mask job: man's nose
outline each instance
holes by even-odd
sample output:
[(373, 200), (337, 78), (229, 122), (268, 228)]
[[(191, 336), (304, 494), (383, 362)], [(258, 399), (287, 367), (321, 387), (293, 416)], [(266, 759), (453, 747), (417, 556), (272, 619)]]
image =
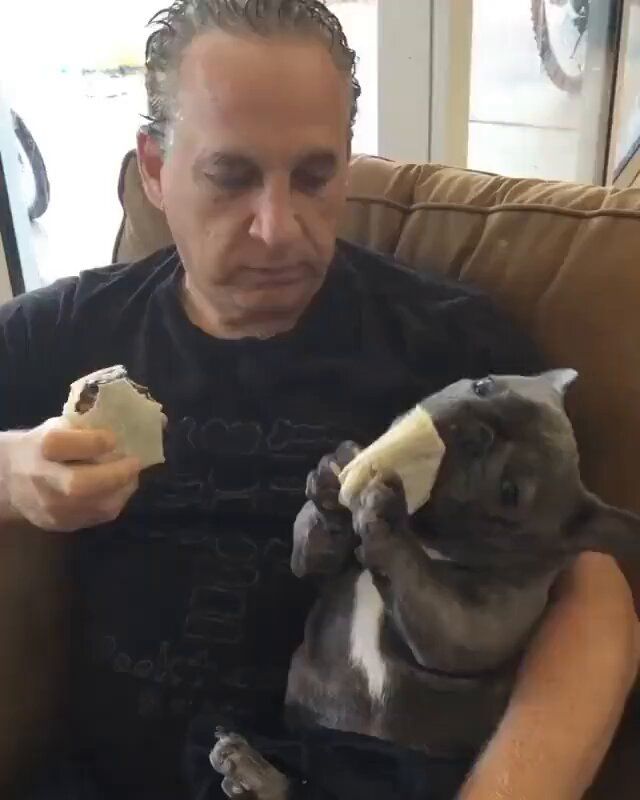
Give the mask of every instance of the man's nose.
[(290, 245), (300, 237), (301, 227), (294, 203), (294, 199), (288, 180), (280, 179), (266, 184), (257, 198), (250, 233), (252, 237), (261, 241), (270, 249), (278, 249)]

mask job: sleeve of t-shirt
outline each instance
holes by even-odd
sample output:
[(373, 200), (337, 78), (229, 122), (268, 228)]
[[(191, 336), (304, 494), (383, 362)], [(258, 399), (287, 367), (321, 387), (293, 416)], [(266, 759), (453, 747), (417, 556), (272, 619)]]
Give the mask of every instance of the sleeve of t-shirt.
[(43, 414), (48, 407), (49, 395), (56, 383), (55, 374), (61, 369), (65, 351), (65, 308), (72, 286), (71, 282), (60, 282), (50, 287), (23, 295), (0, 306), (0, 431), (33, 427), (45, 420)]

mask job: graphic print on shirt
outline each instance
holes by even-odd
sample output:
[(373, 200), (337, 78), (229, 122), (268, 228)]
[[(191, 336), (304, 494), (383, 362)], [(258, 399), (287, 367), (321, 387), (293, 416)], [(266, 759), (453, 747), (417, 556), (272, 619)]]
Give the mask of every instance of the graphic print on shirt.
[[(204, 422), (185, 417), (167, 430), (165, 448), (167, 463), (149, 473), (127, 515), (101, 551), (94, 547), (90, 572), (102, 574), (106, 591), (112, 569), (118, 569), (132, 544), (142, 546), (150, 585), (166, 584), (167, 595), (175, 594), (183, 608), (175, 608), (174, 632), (159, 631), (142, 646), (133, 629), (143, 629), (153, 610), (153, 591), (142, 589), (140, 603), (129, 611), (131, 626), (122, 633), (106, 618), (94, 618), (91, 625), (93, 660), (112, 674), (126, 675), (138, 684), (138, 715), (149, 718), (177, 717), (190, 713), (212, 685), (229, 698), (248, 692), (253, 696), (283, 690), (296, 627), (300, 633), (306, 612), (304, 600), (308, 591), (290, 572), (292, 521), (304, 501), (305, 476), (320, 458), (353, 434), (353, 429), (278, 419), (266, 429), (258, 422), (230, 422), (218, 418)], [(258, 652), (251, 643), (256, 637), (282, 653), (278, 661), (268, 652)], [(290, 605), (300, 605), (297, 623), (293, 612)], [(265, 635), (265, 619), (274, 630)], [(169, 559), (165, 577), (160, 565)], [(291, 626), (277, 624), (293, 617)]]
[(168, 511), (181, 509), (198, 510), (210, 513), (228, 510), (252, 512), (271, 511), (279, 493), (299, 500), (304, 489), (307, 471), (314, 464), (313, 459), (332, 451), (348, 434), (342, 430), (318, 424), (301, 424), (279, 418), (266, 432), (258, 422), (228, 422), (222, 419), (214, 419), (202, 424), (186, 416), (167, 432), (165, 448), (168, 463), (176, 466), (157, 470), (136, 499), (137, 503)]

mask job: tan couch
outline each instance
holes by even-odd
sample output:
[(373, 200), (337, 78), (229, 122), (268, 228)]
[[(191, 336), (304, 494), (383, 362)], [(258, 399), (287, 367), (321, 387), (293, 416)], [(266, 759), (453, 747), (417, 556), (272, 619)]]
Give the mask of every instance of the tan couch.
[[(356, 157), (353, 161), (348, 205), (340, 235), (397, 257), (417, 269), (431, 267), (484, 288), (535, 340), (552, 366), (573, 366), (581, 372), (570, 409), (580, 444), (583, 474), (588, 485), (610, 502), (640, 511), (640, 188), (617, 189), (508, 178), (434, 165), (399, 164), (373, 157)], [(149, 205), (142, 191), (134, 154), (129, 154), (123, 165), (119, 190), (125, 213), (114, 251), (114, 261), (141, 258), (172, 241), (163, 216)], [(630, 800), (640, 798), (640, 703), (635, 695), (592, 797)], [(640, 569), (624, 565), (640, 610)]]

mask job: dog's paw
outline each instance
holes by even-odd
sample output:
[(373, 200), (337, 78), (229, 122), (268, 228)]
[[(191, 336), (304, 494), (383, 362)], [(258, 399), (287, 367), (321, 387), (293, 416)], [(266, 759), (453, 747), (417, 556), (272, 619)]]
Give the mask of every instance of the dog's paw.
[(218, 731), (218, 740), (209, 757), (212, 767), (224, 777), (222, 788), (227, 797), (245, 800), (286, 800), (288, 791), (288, 780), (253, 748), (244, 738), (236, 734)]
[(386, 522), (392, 529), (396, 529), (404, 525), (408, 518), (408, 508), (403, 484), (399, 476), (393, 475), (385, 478), (374, 478), (362, 492), (360, 497), (359, 504), (356, 514), (358, 521), (357, 525), (376, 520)]
[(358, 508), (354, 511), (354, 531), (362, 542), (356, 550), (356, 556), (363, 567), (384, 572), (384, 568), (393, 552), (397, 548), (399, 539), (407, 528), (408, 514), (406, 498), (401, 480), (396, 477), (390, 477), (384, 480), (376, 478), (365, 488), (361, 494)]
[(313, 574), (318, 575), (337, 574), (354, 549), (356, 542), (351, 523), (350, 515), (337, 515), (319, 511), (315, 504), (308, 500), (298, 514), (294, 523), (293, 539), (294, 543), (291, 560), (291, 569), (297, 577)]
[(218, 730), (216, 734), (218, 740), (213, 750), (211, 751), (209, 759), (214, 769), (222, 775), (231, 775), (235, 770), (235, 765), (243, 752), (250, 748), (248, 742), (242, 737), (234, 733), (228, 733)]
[(299, 513), (294, 524), (294, 544), (291, 565), (293, 573), (299, 577), (310, 574), (321, 575), (338, 573), (353, 553), (355, 542), (350, 511), (339, 503), (340, 486), (339, 473), (360, 451), (355, 443), (348, 441), (340, 445), (335, 452), (322, 458), (317, 468), (310, 473), (307, 480), (306, 493), (308, 500)]
[(345, 512), (339, 501), (339, 496), (341, 487), (338, 475), (351, 462), (361, 450), (354, 442), (347, 441), (342, 443), (334, 453), (324, 456), (319, 463), (317, 468), (310, 473), (307, 479), (306, 496), (321, 512)]

